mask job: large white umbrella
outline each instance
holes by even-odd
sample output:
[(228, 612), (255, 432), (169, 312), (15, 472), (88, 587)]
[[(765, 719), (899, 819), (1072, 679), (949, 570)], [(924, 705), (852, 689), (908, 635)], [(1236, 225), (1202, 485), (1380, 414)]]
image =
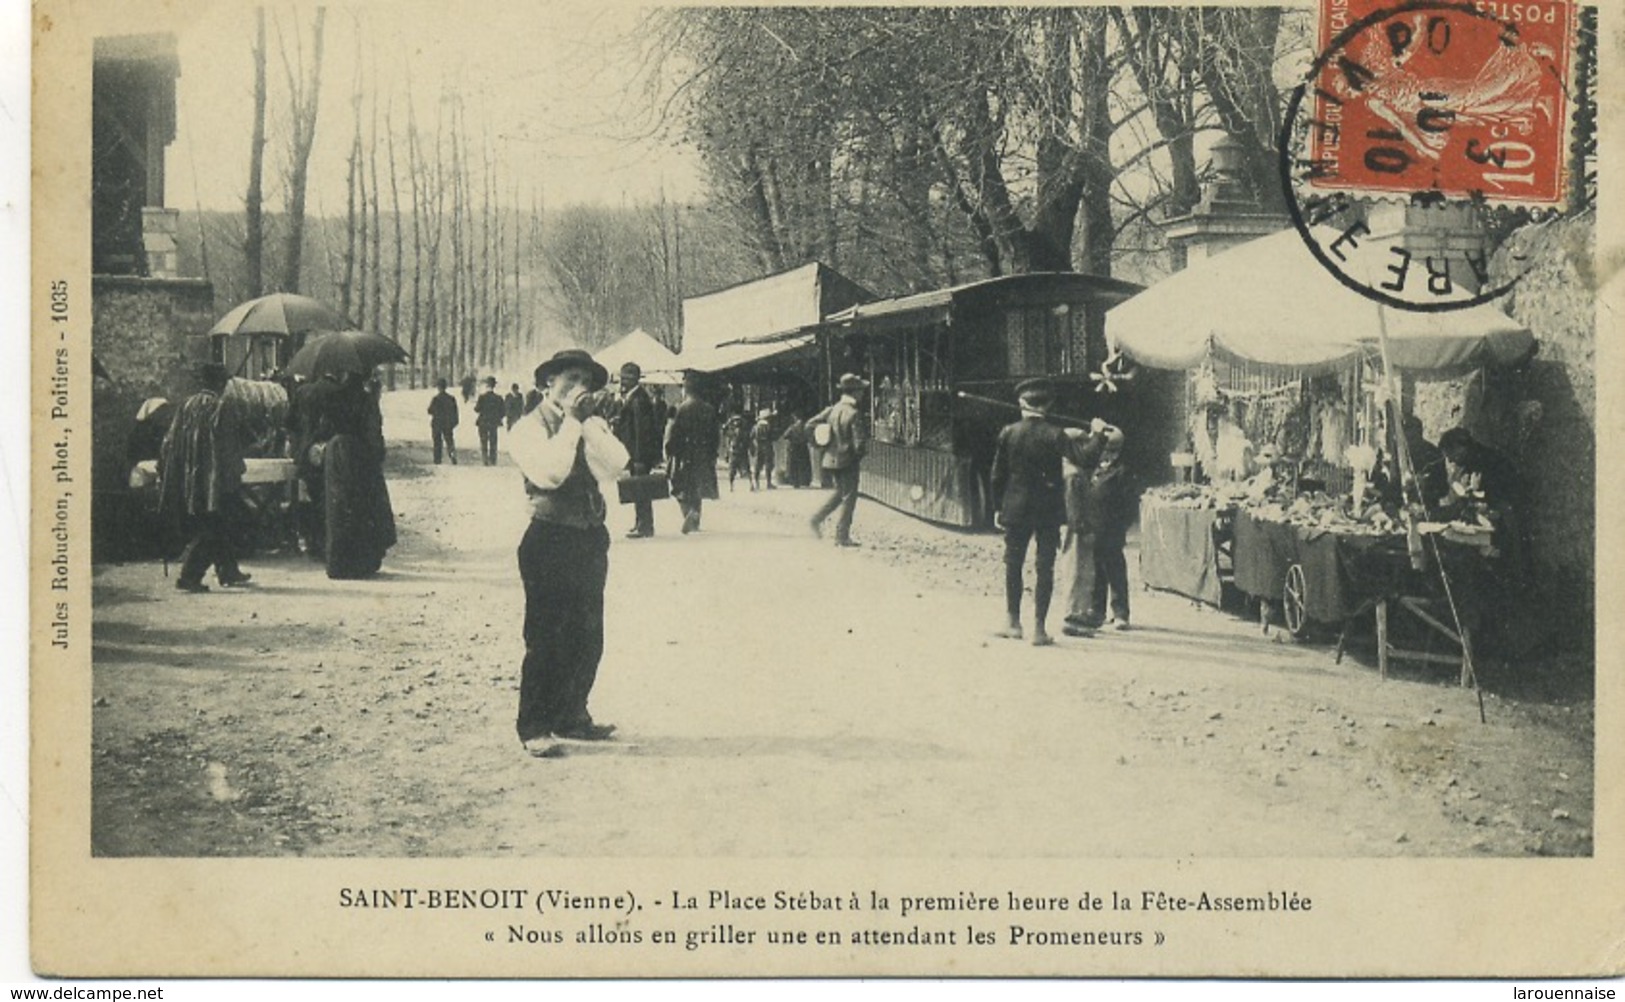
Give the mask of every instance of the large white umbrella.
[[(1208, 355), (1313, 372), (1340, 369), (1365, 354), (1378, 354), (1383, 324), (1388, 338), (1388, 356), (1396, 369), (1434, 372), (1521, 359), (1533, 350), (1534, 336), (1492, 303), (1441, 312), (1421, 312), (1382, 305), (1344, 286), (1310, 253), (1296, 230), (1288, 229), (1220, 253), (1147, 288), (1107, 314), (1107, 335), (1112, 344), (1137, 362), (1154, 368), (1187, 369), (1199, 366)], [(1393, 260), (1382, 243), (1369, 237), (1359, 255), (1351, 255), (1352, 268), (1365, 268), (1372, 284), (1393, 277), (1382, 272)], [(1324, 247), (1338, 238), (1337, 230), (1322, 226), (1313, 234)], [(1420, 261), (1412, 263), (1411, 282), (1425, 279)]]

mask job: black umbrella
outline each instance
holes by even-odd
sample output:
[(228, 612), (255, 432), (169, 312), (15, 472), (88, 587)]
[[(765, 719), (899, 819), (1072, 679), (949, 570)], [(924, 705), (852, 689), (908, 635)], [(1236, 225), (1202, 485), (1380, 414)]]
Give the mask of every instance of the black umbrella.
[(244, 302), (233, 308), (209, 331), (209, 335), (259, 334), (288, 336), (319, 331), (345, 330), (353, 325), (341, 314), (318, 300), (292, 293), (274, 293)]
[(395, 340), (377, 334), (352, 330), (314, 334), (288, 363), (286, 370), (289, 374), (311, 378), (330, 373), (356, 372), (363, 375), (370, 374), (377, 365), (405, 361), (409, 355)]

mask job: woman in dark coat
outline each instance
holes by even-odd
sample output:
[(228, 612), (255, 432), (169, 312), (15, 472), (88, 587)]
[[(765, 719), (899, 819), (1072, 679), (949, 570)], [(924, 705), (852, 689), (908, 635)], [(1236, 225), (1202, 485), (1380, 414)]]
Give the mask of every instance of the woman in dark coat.
[(668, 430), (665, 447), (669, 465), (673, 496), (677, 499), (684, 516), (682, 531), (686, 534), (699, 530), (703, 500), (719, 498), (716, 463), (721, 440), (716, 409), (700, 396), (701, 380), (699, 373), (690, 371), (684, 377), (684, 401), (677, 407)]

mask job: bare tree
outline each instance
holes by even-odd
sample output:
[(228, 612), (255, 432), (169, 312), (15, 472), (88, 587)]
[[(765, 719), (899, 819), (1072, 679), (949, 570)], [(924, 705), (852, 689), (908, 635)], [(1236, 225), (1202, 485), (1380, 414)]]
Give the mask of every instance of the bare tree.
[[(281, 48), (289, 88), (292, 111), (293, 133), (288, 179), (288, 233), (282, 287), (284, 291), (297, 292), (300, 288), (310, 153), (313, 147), (319, 102), (326, 7), (317, 7), (312, 32), (312, 53), (308, 67), (304, 65), (302, 40), (296, 40), (298, 60), (290, 60), (286, 43)], [(295, 71), (296, 61), (300, 72)]]
[(247, 278), (247, 298), (256, 298), (264, 292), (263, 256), (264, 246), (263, 192), (264, 151), (266, 146), (267, 66), (267, 48), (265, 10), (260, 6), (256, 11), (256, 30), (253, 58), (255, 76), (253, 122), (249, 174), (245, 203), (245, 217), (246, 231), (244, 243), (245, 267)]
[[(388, 327), (389, 336), (398, 340), (400, 336), (400, 320), (402, 291), (404, 283), (404, 260), (403, 219), (401, 208), (393, 117), (393, 97), (385, 109), (385, 128), (387, 139), (387, 153), (392, 205), (393, 233), (393, 257), (391, 291)], [(395, 367), (392, 363), (387, 370), (388, 389), (395, 389)]]
[(361, 110), (362, 95), (358, 61), (351, 99), (353, 118), (352, 140), (348, 157), (346, 179), (347, 207), (345, 225), (345, 245), (343, 255), (343, 275), (340, 287), (340, 310), (347, 317), (352, 316), (353, 293), (358, 256), (358, 201), (365, 196), (360, 190), (361, 122)]
[[(375, 85), (372, 89), (370, 134), (368, 146), (368, 161), (370, 201), (370, 231), (372, 244), (369, 259), (371, 266), (371, 287), (372, 321), (367, 325), (363, 316), (363, 328), (369, 330), (379, 330), (384, 322), (382, 285), (383, 277), (381, 190), (379, 184), (378, 161), (378, 148), (379, 144), (377, 91)], [(373, 75), (376, 82), (376, 66)]]

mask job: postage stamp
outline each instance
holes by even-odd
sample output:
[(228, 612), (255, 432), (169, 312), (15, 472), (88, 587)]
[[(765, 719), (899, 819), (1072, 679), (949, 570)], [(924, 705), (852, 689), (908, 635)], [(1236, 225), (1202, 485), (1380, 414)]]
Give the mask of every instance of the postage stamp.
[(1567, 85), (1576, 11), (1569, 0), (1479, 0), (1469, 3), (1411, 3), (1395, 6), (1383, 0), (1324, 0), (1319, 24), (1321, 57), (1312, 81), (1314, 121), (1309, 133), (1312, 187), (1374, 193), (1435, 192), (1447, 198), (1464, 197), (1531, 205), (1557, 204), (1565, 196)]
[(1287, 104), (1280, 144), (1281, 177), (1289, 213), (1308, 249), (1343, 285), (1385, 306), (1420, 312), (1445, 312), (1478, 306), (1505, 294), (1518, 280), (1517, 267), (1492, 275), (1483, 237), (1492, 217), (1537, 222), (1567, 213), (1587, 187), (1586, 177), (1574, 178), (1571, 143), (1574, 62), (1582, 12), (1571, 0), (1441, 2), (1437, 0), (1321, 0), (1316, 55)]

